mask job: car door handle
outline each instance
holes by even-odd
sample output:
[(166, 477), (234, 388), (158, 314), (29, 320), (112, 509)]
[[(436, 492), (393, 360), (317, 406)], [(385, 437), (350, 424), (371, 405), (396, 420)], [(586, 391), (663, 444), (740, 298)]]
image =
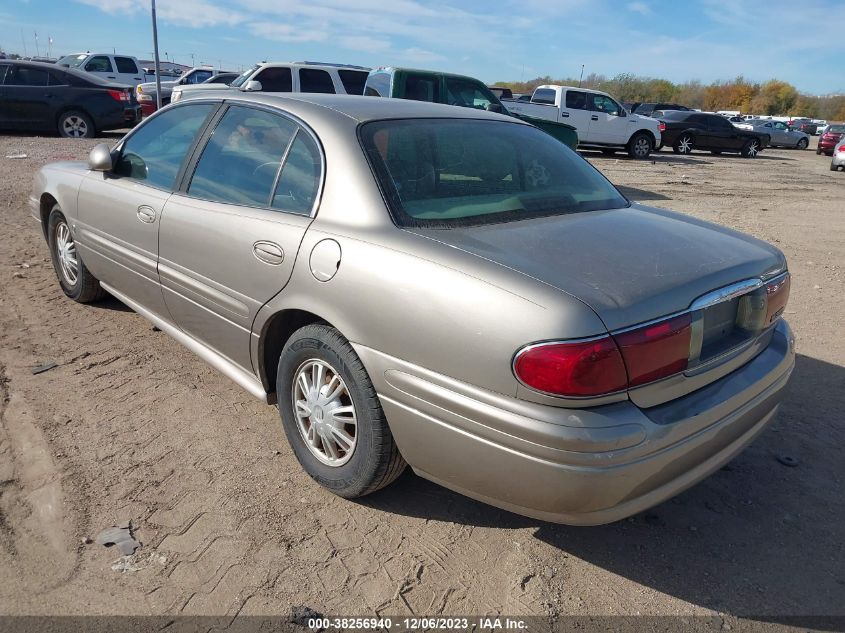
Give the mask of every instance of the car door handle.
[(254, 243), (253, 248), (253, 253), (258, 260), (271, 265), (278, 265), (284, 262), (284, 251), (278, 244), (267, 241), (259, 241)]
[(570, 115), (570, 113), (568, 112), (561, 112), (561, 116), (565, 118), (568, 118)]
[(598, 119), (598, 115), (592, 115), (591, 118), (592, 121), (597, 121)]
[(115, 76), (107, 76), (107, 78), (114, 79), (117, 77)]
[(156, 211), (152, 208), (146, 205), (141, 205), (137, 210), (137, 215), (140, 220), (145, 223), (154, 223), (157, 217)]

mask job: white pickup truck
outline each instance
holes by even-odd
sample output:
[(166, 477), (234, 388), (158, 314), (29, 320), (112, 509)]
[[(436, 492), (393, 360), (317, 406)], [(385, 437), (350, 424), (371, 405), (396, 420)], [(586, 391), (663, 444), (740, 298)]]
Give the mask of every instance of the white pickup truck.
[(507, 100), (503, 101), (508, 110), (514, 113), (568, 124), (576, 127), (580, 147), (597, 148), (609, 155), (623, 148), (633, 158), (646, 159), (655, 147), (659, 147), (661, 143), (660, 124), (658, 120), (629, 113), (626, 109), (606, 93), (583, 88), (555, 85), (543, 85), (536, 88), (530, 101)]

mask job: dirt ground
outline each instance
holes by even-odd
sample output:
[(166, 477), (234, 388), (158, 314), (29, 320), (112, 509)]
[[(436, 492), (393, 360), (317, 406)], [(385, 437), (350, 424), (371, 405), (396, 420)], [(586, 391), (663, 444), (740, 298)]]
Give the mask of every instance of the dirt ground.
[[(746, 617), (765, 624), (782, 616), (845, 615), (845, 511), (843, 441), (845, 437), (845, 173), (829, 172), (829, 158), (808, 151), (768, 150), (755, 160), (698, 153), (682, 158), (665, 151), (644, 162), (585, 154), (631, 198), (727, 225), (776, 244), (786, 253), (794, 278), (786, 315), (797, 335), (799, 358), (786, 401), (772, 427), (730, 465), (682, 495), (642, 515), (606, 527), (572, 528), (519, 517), (459, 496), (408, 473), (388, 489), (357, 502), (340, 499), (319, 488), (300, 469), (283, 436), (276, 409), (260, 403), (115, 300), (84, 307), (65, 298), (57, 285), (43, 238), (28, 216), (27, 199), (34, 170), (53, 159), (84, 158), (96, 141), (2, 135), (0, 145), (0, 614), (285, 614), (300, 605), (331, 615), (474, 614), (542, 615), (593, 614), (716, 615), (729, 622)], [(130, 519), (143, 546), (126, 562), (115, 549), (84, 542), (106, 527)], [(49, 361), (58, 366), (35, 376), (30, 370)], [(797, 468), (781, 464), (779, 458), (796, 457)], [(117, 560), (131, 571), (112, 570)]]

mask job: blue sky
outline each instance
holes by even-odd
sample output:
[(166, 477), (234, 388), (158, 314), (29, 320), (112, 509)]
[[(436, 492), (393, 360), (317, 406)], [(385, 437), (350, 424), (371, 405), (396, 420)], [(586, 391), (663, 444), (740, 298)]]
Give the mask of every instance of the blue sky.
[[(785, 79), (809, 94), (845, 93), (845, 0), (478, 0), (433, 2), (413, 0), (158, 0), (160, 50), (179, 63), (204, 62), (236, 69), (264, 60), (322, 60), (376, 66), (389, 64), (446, 70), (477, 76), (485, 81), (529, 79), (539, 75), (578, 76), (583, 63), (586, 71), (612, 76), (622, 72), (677, 80), (698, 79), (707, 82), (743, 75), (751, 80)], [(23, 52), (22, 34), (29, 54), (35, 53), (34, 30), (43, 55), (48, 37), (53, 37), (53, 53), (112, 50), (147, 58), (152, 50), (148, 0), (0, 0), (0, 47), (9, 52)]]

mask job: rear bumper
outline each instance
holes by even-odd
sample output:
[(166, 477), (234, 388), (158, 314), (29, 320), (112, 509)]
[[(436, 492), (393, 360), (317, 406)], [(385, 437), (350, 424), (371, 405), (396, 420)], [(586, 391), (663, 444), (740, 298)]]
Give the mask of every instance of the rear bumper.
[(474, 388), (359, 346), (355, 346), (375, 382), (390, 426), (402, 454), (418, 474), (468, 496), (517, 513), (549, 521), (577, 525), (594, 525), (616, 521), (644, 510), (683, 491), (722, 466), (749, 444), (772, 420), (794, 366), (794, 342), (787, 323), (780, 322), (768, 347), (750, 362), (714, 383), (665, 405), (642, 410), (629, 401), (580, 410), (539, 405)]
[(141, 105), (133, 105), (133, 106), (125, 108), (124, 113), (124, 122), (130, 125), (134, 125), (138, 123), (142, 120), (143, 114)]

